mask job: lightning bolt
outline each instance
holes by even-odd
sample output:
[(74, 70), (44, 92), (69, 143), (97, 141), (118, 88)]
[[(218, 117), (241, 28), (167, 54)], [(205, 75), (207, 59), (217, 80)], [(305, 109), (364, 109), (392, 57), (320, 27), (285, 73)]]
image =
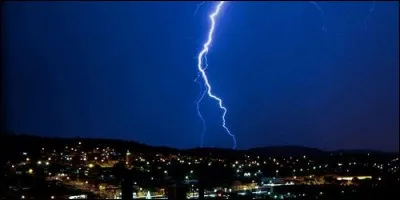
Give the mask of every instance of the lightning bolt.
[(308, 1), (312, 4), (319, 10), (321, 17), (323, 21), (323, 24), (321, 30), (325, 32), (327, 31), (326, 22), (327, 20), (324, 12), (320, 6), (314, 1)]
[(198, 4), (192, 16), (194, 17), (201, 6), (205, 3), (206, 3), (206, 1), (202, 1), (202, 2)]
[[(236, 137), (230, 131), (226, 125), (226, 121), (225, 118), (227, 111), (226, 107), (223, 106), (222, 100), (211, 92), (212, 89), (207, 76), (205, 72), (208, 66), (207, 59), (207, 54), (211, 45), (213, 39), (213, 35), (215, 27), (215, 19), (218, 15), (220, 10), (224, 3), (224, 1), (220, 1), (217, 5), (214, 10), (209, 16), (211, 22), (211, 26), (208, 33), (208, 40), (207, 40), (198, 56), (198, 67), (197, 65), (199, 71), (198, 75), (194, 81), (198, 83), (201, 91), (197, 100), (196, 103), (197, 114), (201, 120), (203, 129), (201, 133), (201, 141), (200, 146), (203, 147), (204, 142), (204, 138), (206, 131), (206, 124), (203, 116), (200, 110), (200, 104), (204, 97), (207, 92), (209, 97), (217, 101), (220, 107), (223, 111), (222, 119), (223, 123), (222, 126), (226, 131), (233, 139), (233, 149), (237, 148), (236, 147)], [(322, 30), (326, 33), (327, 29), (325, 24), (326, 22), (326, 18), (324, 12), (320, 6), (314, 1), (309, 1), (309, 3), (313, 4), (319, 11), (323, 20)], [(193, 14), (193, 17), (197, 13), (198, 9), (206, 2), (204, 1), (197, 5), (196, 9)], [(204, 82), (205, 89), (203, 91), (202, 82), (198, 79), (202, 78)], [(203, 58), (204, 60), (204, 67), (203, 64)]]
[[(226, 125), (226, 121), (225, 118), (227, 111), (226, 107), (224, 107), (223, 103), (221, 98), (218, 97), (212, 93), (212, 88), (209, 82), (208, 78), (206, 74), (207, 63), (206, 56), (209, 50), (211, 44), (213, 40), (213, 35), (215, 28), (215, 19), (218, 15), (221, 9), (224, 4), (224, 1), (219, 1), (214, 10), (209, 16), (209, 20), (211, 21), (211, 25), (208, 34), (208, 38), (206, 42), (204, 43), (203, 48), (199, 54), (197, 60), (198, 60), (198, 64), (197, 66), (199, 71), (199, 75), (197, 79), (194, 81), (198, 81), (198, 78), (202, 77), (204, 84), (206, 88), (205, 92), (200, 97), (197, 104), (198, 106), (205, 94), (206, 93), (211, 98), (217, 101), (220, 108), (223, 112), (222, 117), (222, 126), (228, 134), (228, 135), (232, 137), (233, 141), (233, 149), (236, 149), (236, 139), (235, 135), (232, 134)], [(203, 119), (201, 114), (198, 108), (198, 113), (201, 117), (204, 123), (204, 119)], [(205, 67), (203, 67), (203, 59), (205, 59), (205, 63), (206, 63)], [(203, 138), (204, 133), (201, 137)]]
[[(201, 134), (201, 140), (200, 147), (203, 147), (204, 142), (204, 138), (206, 131), (206, 123), (200, 111), (200, 104), (203, 99), (206, 92), (206, 89), (202, 90), (203, 88), (202, 82), (198, 80), (200, 79), (201, 75), (199, 71), (198, 75), (194, 81), (198, 83), (199, 84), (201, 93), (200, 93), (199, 97), (196, 102), (196, 105), (197, 113), (202, 122), (202, 126), (203, 128)], [(204, 56), (205, 61), (205, 65), (204, 69), (205, 71), (208, 66), (206, 54)]]
[[(200, 111), (200, 104), (203, 99), (206, 92), (206, 90), (203, 90), (200, 94), (198, 100), (196, 101), (196, 105), (197, 113), (202, 122), (202, 126), (203, 128), (201, 134), (201, 140), (200, 147), (203, 147), (204, 142), (204, 138), (206, 130), (206, 124), (204, 119)], [(201, 76), (199, 74), (198, 78), (196, 78), (195, 82), (199, 83), (200, 86), (202, 86), (201, 81), (200, 83), (197, 79)], [(201, 88), (202, 90), (202, 87)]]
[(375, 1), (373, 1), (370, 8), (368, 13), (364, 20), (364, 25), (365, 29), (368, 29), (367, 22), (375, 8)]

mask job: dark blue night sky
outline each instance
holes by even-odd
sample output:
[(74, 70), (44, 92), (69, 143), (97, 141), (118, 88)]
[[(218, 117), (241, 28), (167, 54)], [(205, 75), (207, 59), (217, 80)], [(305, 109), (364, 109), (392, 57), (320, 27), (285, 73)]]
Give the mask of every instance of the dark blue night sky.
[[(200, 88), (194, 80), (197, 76), (196, 57), (206, 39), (209, 22), (207, 16), (214, 4), (208, 1), (192, 16), (199, 2), (112, 2), (6, 2), (3, 7), (3, 76), (6, 128), (11, 131), (47, 136), (70, 137), (74, 136), (115, 138), (138, 141), (153, 145), (165, 145), (182, 148), (196, 147), (200, 145), (201, 122), (196, 113), (196, 101)], [(218, 19), (213, 45), (208, 55), (209, 68), (207, 72), (215, 93), (222, 98), (228, 110), (227, 124), (238, 140), (238, 148), (277, 145), (302, 145), (329, 150), (336, 149), (356, 149), (363, 148), (390, 151), (397, 151), (399, 147), (399, 49), (398, 2), (377, 2), (372, 13), (366, 18), (373, 2), (317, 2), (325, 13), (327, 32), (321, 31), (324, 21), (316, 7), (308, 2), (229, 2), (223, 9)], [(202, 111), (207, 123), (206, 146), (231, 147), (232, 140), (221, 127), (220, 111), (215, 101), (206, 98), (201, 106)]]

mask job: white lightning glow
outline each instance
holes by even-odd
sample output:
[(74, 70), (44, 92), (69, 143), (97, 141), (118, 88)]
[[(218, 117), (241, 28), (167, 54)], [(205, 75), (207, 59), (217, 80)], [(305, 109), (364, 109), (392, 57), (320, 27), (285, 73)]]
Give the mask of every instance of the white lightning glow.
[[(201, 74), (199, 71), (198, 75), (194, 81), (198, 83), (199, 83), (201, 92), (197, 101), (196, 104), (197, 113), (202, 122), (202, 126), (203, 128), (201, 134), (200, 147), (203, 147), (204, 143), (204, 137), (207, 129), (206, 127), (206, 123), (203, 116), (202, 115), (200, 109), (200, 104), (203, 99), (205, 94), (206, 94), (206, 88), (203, 89), (203, 85), (201, 81), (199, 81), (200, 76), (201, 78)], [(205, 63), (204, 61), (205, 67), (204, 65), (203, 70), (206, 70), (208, 66), (207, 57), (207, 53), (203, 55)]]
[(321, 7), (314, 1), (308, 1), (315, 6), (319, 11), (321, 15), (321, 17), (323, 21), (322, 29), (321, 30), (325, 32), (327, 31), (326, 23), (326, 19), (325, 14)]
[[(208, 38), (201, 51), (198, 56), (198, 64), (197, 66), (201, 76), (203, 78), (205, 86), (206, 86), (206, 91), (209, 97), (216, 100), (217, 101), (219, 106), (223, 111), (222, 118), (222, 122), (223, 120), (222, 126), (226, 131), (233, 139), (233, 149), (236, 149), (236, 139), (235, 135), (233, 135), (227, 127), (225, 118), (227, 111), (226, 106), (225, 108), (222, 101), (223, 100), (218, 97), (212, 93), (212, 89), (205, 71), (207, 67), (207, 66), (203, 67), (203, 59), (207, 59), (205, 57), (209, 50), (211, 44), (213, 40), (213, 35), (215, 27), (215, 19), (218, 15), (220, 11), (222, 6), (224, 5), (224, 1), (220, 1), (216, 6), (214, 12), (209, 15), (209, 18), (211, 22), (211, 25), (208, 34)], [(200, 102), (201, 101), (203, 96), (202, 95), (198, 102)]]
[(198, 79), (201, 77), (200, 72), (194, 81), (198, 83), (199, 83), (201, 92), (197, 101), (196, 100), (196, 105), (197, 113), (202, 122), (202, 127), (203, 127), (201, 135), (201, 140), (200, 147), (203, 147), (204, 142), (204, 138), (206, 131), (206, 123), (200, 111), (200, 104), (203, 99), (206, 92), (206, 91), (202, 86), (202, 81), (201, 83)]
[(367, 15), (364, 20), (364, 25), (365, 29), (368, 29), (367, 22), (375, 8), (375, 1), (372, 1), (371, 8), (370, 6), (369, 11)]
[(195, 16), (200, 7), (205, 3), (207, 2), (205, 1), (203, 1), (197, 5), (196, 9), (193, 14), (192, 16)]

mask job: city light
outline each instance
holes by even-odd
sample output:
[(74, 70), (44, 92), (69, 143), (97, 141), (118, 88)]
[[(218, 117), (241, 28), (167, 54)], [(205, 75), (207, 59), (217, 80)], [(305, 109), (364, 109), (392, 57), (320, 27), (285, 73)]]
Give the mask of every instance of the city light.
[[(133, 182), (133, 187), (139, 189), (134, 198), (144, 199), (150, 195), (148, 191), (152, 191), (150, 197), (154, 199), (167, 198), (166, 187), (161, 185), (158, 181), (173, 180), (174, 174), (167, 176), (169, 165), (173, 163), (184, 167), (184, 179), (190, 190), (188, 198), (198, 198), (199, 194), (198, 181), (197, 167), (203, 167), (199, 164), (224, 166), (223, 170), (230, 170), (238, 173), (232, 173), (232, 182), (230, 186), (226, 183), (207, 188), (204, 195), (208, 198), (219, 196), (229, 199), (232, 194), (246, 195), (251, 194), (264, 197), (266, 195), (275, 196), (279, 199), (284, 198), (295, 198), (306, 195), (311, 198), (322, 195), (329, 196), (330, 194), (320, 189), (314, 193), (306, 191), (296, 192), (290, 191), (280, 192), (279, 188), (291, 186), (304, 185), (321, 187), (325, 184), (337, 184), (337, 193), (344, 197), (345, 188), (351, 186), (353, 191), (356, 191), (359, 182), (354, 181), (356, 177), (360, 181), (368, 179), (376, 185), (387, 180), (385, 174), (390, 173), (394, 174), (398, 173), (397, 159), (390, 158), (388, 162), (384, 162), (377, 160), (371, 161), (355, 160), (355, 158), (347, 159), (343, 158), (330, 164), (333, 157), (328, 159), (314, 160), (309, 156), (296, 162), (296, 156), (291, 159), (282, 157), (271, 158), (243, 155), (236, 160), (232, 160), (210, 155), (202, 157), (188, 154), (166, 154), (148, 155), (134, 151), (129, 158), (134, 166), (131, 169), (143, 174), (145, 178), (141, 179), (135, 176)], [(111, 182), (116, 182), (117, 178), (113, 167), (121, 161), (125, 161), (127, 155), (125, 151), (121, 152), (108, 148), (101, 152), (94, 153), (95, 149), (73, 152), (67, 151), (76, 147), (76, 143), (67, 149), (60, 148), (65, 152), (54, 153), (52, 149), (48, 152), (41, 152), (37, 158), (36, 153), (28, 154), (36, 156), (30, 158), (36, 161), (33, 166), (26, 163), (26, 158), (20, 156), (19, 161), (9, 161), (5, 167), (9, 166), (9, 173), (18, 174), (29, 174), (33, 177), (43, 170), (47, 180), (55, 180), (64, 185), (87, 192), (91, 192), (103, 199), (112, 198), (121, 198), (121, 186)], [(363, 176), (352, 176), (352, 172), (358, 172), (353, 168), (360, 168), (364, 167), (383, 172), (375, 175), (373, 180), (367, 173)], [(103, 162), (82, 160), (77, 163), (69, 161), (74, 157), (81, 158), (85, 157), (92, 158), (96, 157)], [(62, 167), (52, 174), (49, 167), (42, 167), (50, 165), (50, 164)], [(52, 193), (46, 195), (54, 200), (62, 195)], [(206, 172), (212, 173), (212, 167), (207, 167)], [(337, 175), (347, 171), (346, 176)], [(31, 196), (24, 196), (25, 199), (31, 199)], [(79, 199), (79, 195), (70, 197)], [(160, 186), (147, 186), (151, 184)], [(17, 196), (23, 194), (18, 192)], [(329, 172), (324, 174), (324, 170)], [(97, 173), (97, 177), (92, 176)]]

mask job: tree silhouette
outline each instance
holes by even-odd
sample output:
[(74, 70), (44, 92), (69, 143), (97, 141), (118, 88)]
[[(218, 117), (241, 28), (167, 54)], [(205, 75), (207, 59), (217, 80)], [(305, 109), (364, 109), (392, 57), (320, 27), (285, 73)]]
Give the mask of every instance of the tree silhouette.
[(336, 180), (333, 176), (325, 176), (324, 179), (325, 182), (329, 184), (333, 184), (337, 181)]
[(196, 166), (194, 172), (198, 179), (199, 183), (199, 199), (204, 199), (204, 195), (205, 189), (210, 189), (216, 186), (230, 186), (232, 183), (234, 179), (234, 173), (231, 168), (226, 168), (223, 164), (217, 163), (210, 164), (206, 163), (202, 163), (202, 164)]
[(124, 170), (126, 170), (125, 166), (123, 162), (119, 162), (115, 164), (114, 165), (112, 169), (112, 173), (115, 177), (118, 182), (120, 182), (122, 179), (124, 174)]
[(354, 177), (351, 182), (356, 185), (359, 185), (360, 184), (360, 180), (356, 177)]
[(112, 168), (112, 173), (115, 177), (118, 183), (119, 181), (121, 184), (122, 199), (132, 199), (133, 197), (133, 174), (131, 170), (126, 168), (124, 162), (117, 162)]
[(172, 179), (171, 181), (176, 184), (179, 183), (181, 183), (184, 179), (185, 176), (187, 172), (187, 168), (186, 168), (182, 165), (176, 161), (172, 161), (168, 168), (168, 174), (171, 178)]
[(96, 164), (93, 168), (89, 169), (89, 171), (88, 175), (91, 181), (94, 183), (95, 187), (98, 187), (99, 183), (100, 183), (98, 178), (101, 174), (102, 173), (102, 169), (100, 165)]

